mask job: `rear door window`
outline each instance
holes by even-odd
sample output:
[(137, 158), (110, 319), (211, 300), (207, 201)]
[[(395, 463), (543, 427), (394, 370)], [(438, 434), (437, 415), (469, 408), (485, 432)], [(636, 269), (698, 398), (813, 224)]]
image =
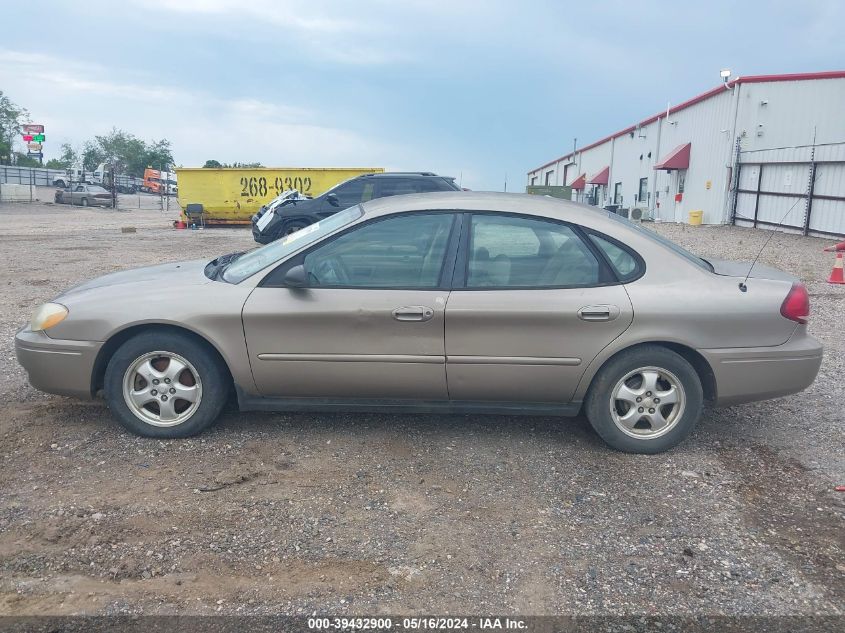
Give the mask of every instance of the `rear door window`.
[(379, 183), (379, 192), (380, 197), (384, 197), (416, 193), (420, 192), (420, 179), (398, 178), (382, 178)]
[(592, 286), (601, 283), (602, 271), (598, 259), (572, 228), (564, 224), (533, 218), (492, 214), (473, 216), (470, 235), (467, 272), (467, 288), (543, 288)]

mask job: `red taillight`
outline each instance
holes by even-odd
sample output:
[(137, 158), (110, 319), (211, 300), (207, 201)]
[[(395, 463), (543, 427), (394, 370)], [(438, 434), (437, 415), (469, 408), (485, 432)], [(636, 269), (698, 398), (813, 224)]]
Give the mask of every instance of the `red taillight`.
[(782, 303), (780, 310), (781, 314), (786, 318), (801, 324), (806, 324), (810, 313), (810, 305), (808, 292), (805, 286), (801, 283), (794, 283), (787, 296)]

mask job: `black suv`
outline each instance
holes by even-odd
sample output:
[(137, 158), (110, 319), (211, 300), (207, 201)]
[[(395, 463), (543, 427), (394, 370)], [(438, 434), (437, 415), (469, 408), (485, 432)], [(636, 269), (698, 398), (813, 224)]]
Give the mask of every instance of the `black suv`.
[(457, 191), (461, 188), (454, 183), (454, 178), (439, 176), (430, 172), (392, 172), (366, 174), (344, 181), (315, 198), (292, 200), (275, 208), (273, 219), (261, 223), (263, 228), (259, 228), (258, 221), (266, 211), (265, 207), (252, 217), (252, 231), (255, 241), (266, 244), (305, 227), (346, 208), (372, 199), (396, 195), (443, 191)]

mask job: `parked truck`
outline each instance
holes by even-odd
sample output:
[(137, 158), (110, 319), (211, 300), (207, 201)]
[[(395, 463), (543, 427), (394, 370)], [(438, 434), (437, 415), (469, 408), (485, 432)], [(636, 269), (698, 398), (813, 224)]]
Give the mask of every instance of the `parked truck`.
[(121, 174), (114, 175), (111, 165), (106, 163), (102, 163), (97, 166), (92, 175), (91, 181), (96, 184), (110, 190), (114, 184), (118, 193), (133, 194), (143, 188), (143, 179)]
[(168, 195), (177, 195), (178, 191), (177, 174), (173, 172), (162, 171), (150, 168), (146, 168), (144, 174), (142, 190), (146, 191), (150, 193)]
[(73, 167), (65, 170), (65, 174), (54, 177), (52, 185), (61, 188), (67, 188), (71, 186), (71, 184), (92, 184), (91, 172), (87, 172), (81, 167)]

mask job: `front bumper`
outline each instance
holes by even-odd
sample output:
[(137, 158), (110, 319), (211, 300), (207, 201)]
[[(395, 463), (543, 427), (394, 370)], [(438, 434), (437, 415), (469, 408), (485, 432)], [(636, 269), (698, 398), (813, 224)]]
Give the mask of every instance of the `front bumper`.
[(79, 341), (52, 339), (42, 331), (34, 332), (27, 327), (19, 331), (15, 338), (15, 348), (18, 361), (28, 373), (30, 384), (35, 388), (44, 392), (86, 399), (92, 399), (92, 377), (96, 358), (103, 343), (94, 341)]
[(780, 397), (802, 391), (811, 385), (817, 376), (822, 361), (823, 347), (819, 341), (806, 333), (806, 328), (799, 326), (791, 338), (783, 345), (772, 347), (709, 349), (699, 350), (709, 363), (715, 375), (717, 395), (716, 406), (726, 406)]

